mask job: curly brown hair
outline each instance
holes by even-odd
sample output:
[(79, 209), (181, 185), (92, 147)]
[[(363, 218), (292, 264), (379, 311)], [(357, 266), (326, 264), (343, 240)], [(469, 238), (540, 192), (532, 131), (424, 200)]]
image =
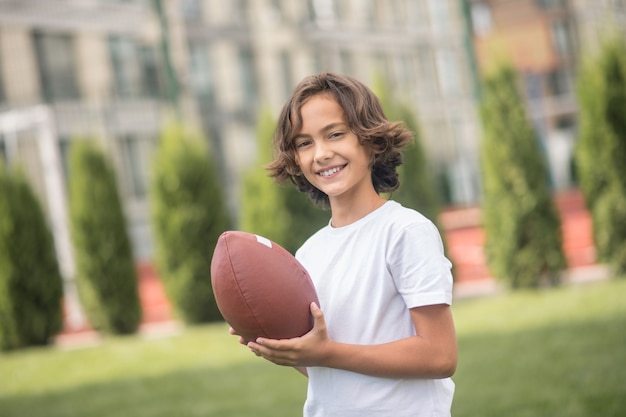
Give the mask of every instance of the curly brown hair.
[(326, 72), (316, 75), (308, 76), (300, 82), (283, 108), (281, 112), (273, 139), (275, 160), (265, 167), (270, 171), (270, 176), (280, 183), (290, 179), (299, 191), (307, 193), (315, 203), (328, 207), (329, 200), (327, 195), (315, 187), (306, 179), (296, 161), (296, 151), (294, 139), (300, 132), (302, 125), (301, 107), (312, 97), (321, 94), (330, 94), (342, 108), (349, 128), (359, 138), (359, 142), (370, 149), (372, 156), (371, 167), (373, 184), (377, 193), (394, 191), (400, 186), (396, 168), (404, 162), (401, 149), (412, 141), (413, 135), (402, 123), (389, 121), (384, 114), (380, 101), (370, 89), (359, 81), (349, 76)]

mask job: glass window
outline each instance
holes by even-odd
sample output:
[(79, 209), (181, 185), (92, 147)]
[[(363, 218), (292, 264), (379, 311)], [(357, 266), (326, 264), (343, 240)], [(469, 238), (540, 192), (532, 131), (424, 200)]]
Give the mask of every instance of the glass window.
[(543, 94), (543, 76), (537, 72), (526, 70), (521, 74), (523, 82), (524, 91), (525, 95), (529, 101), (536, 100), (540, 99)]
[(280, 54), (280, 60), (282, 75), (283, 85), (285, 97), (288, 97), (294, 87), (292, 70), (290, 56), (288, 51), (282, 51)]
[(272, 17), (273, 21), (277, 23), (282, 22), (285, 18), (285, 13), (281, 0), (271, 0), (270, 3), (270, 10)]
[(221, 3), (223, 7), (227, 7), (229, 23), (240, 27), (244, 27), (247, 23), (246, 15), (247, 15), (249, 6), (247, 0), (229, 0), (231, 1)]
[(414, 87), (413, 78), (414, 71), (412, 67), (412, 61), (411, 56), (407, 53), (400, 53), (396, 59), (396, 65), (397, 81), (399, 88), (406, 92)]
[(128, 194), (135, 198), (140, 199), (146, 196), (148, 187), (149, 165), (149, 156), (152, 155), (152, 144), (150, 140), (132, 135), (126, 135), (121, 138), (121, 146), (123, 157), (126, 181), (125, 181)]
[(571, 56), (570, 51), (569, 32), (569, 28), (567, 22), (559, 20), (560, 21), (553, 21), (551, 29), (552, 40), (557, 52), (561, 58), (568, 58)]
[(408, 10), (405, 2), (401, 0), (386, 0), (384, 3), (384, 9), (386, 16), (385, 23), (393, 25), (406, 26), (408, 20), (407, 15)]
[(200, 0), (182, 0), (181, 5), (182, 13), (185, 21), (192, 22), (197, 22), (202, 21), (202, 4)]
[(438, 96), (438, 84), (432, 51), (427, 47), (422, 47), (418, 49), (418, 54), (415, 58), (415, 62), (417, 69), (417, 76), (418, 88), (423, 98), (434, 97)]
[[(0, 106), (4, 106), (2, 105), (6, 104), (6, 98), (4, 86), (4, 76), (3, 78), (2, 73), (0, 70)], [(1, 59), (1, 55), (0, 58), (0, 68), (2, 63)]]
[(456, 56), (453, 50), (439, 49), (436, 53), (436, 59), (439, 78), (439, 82), (441, 93), (444, 97), (459, 95), (461, 92), (461, 82), (459, 74), (458, 67), (456, 60)]
[(378, 14), (376, 9), (377, 7), (375, 0), (365, 0), (358, 6), (363, 8), (363, 15), (365, 23), (371, 25), (375, 24), (377, 21), (377, 16)]
[(420, 30), (427, 28), (428, 22), (428, 18), (424, 6), (423, 2), (412, 1), (408, 1), (407, 6), (407, 19), (409, 27)]
[(321, 26), (328, 26), (334, 24), (336, 20), (337, 14), (336, 5), (334, 0), (309, 0), (309, 7), (311, 15), (312, 21)]
[(390, 55), (384, 52), (376, 52), (374, 56), (375, 67), (382, 77), (389, 82), (391, 88), (395, 80), (393, 74), (393, 70)]
[(117, 95), (122, 98), (135, 98), (140, 97), (143, 83), (141, 71), (138, 59), (138, 49), (134, 40), (130, 38), (117, 36), (113, 36), (109, 38), (109, 44), (114, 74), (115, 83)]
[(562, 6), (562, 0), (536, 0), (538, 5), (542, 8), (545, 9), (550, 9)]
[(563, 95), (569, 93), (573, 91), (573, 83), (574, 85), (573, 77), (570, 72), (565, 68), (560, 68), (553, 71), (548, 74), (548, 84), (551, 95)]
[(315, 47), (314, 56), (314, 67), (316, 72), (329, 71), (331, 67), (330, 63), (330, 59), (328, 55), (327, 49), (321, 46)]
[(258, 95), (257, 86), (255, 78), (255, 72), (254, 57), (252, 49), (250, 46), (242, 46), (239, 51), (240, 70), (241, 80), (241, 84), (244, 90), (245, 100), (249, 103), (256, 103)]
[(191, 79), (193, 90), (203, 101), (213, 102), (215, 97), (215, 86), (211, 62), (208, 47), (205, 43), (192, 43), (189, 45), (190, 55), (190, 65)]
[(430, 25), (432, 32), (437, 35), (445, 35), (449, 33), (450, 25), (450, 14), (448, 4), (448, 0), (428, 0), (428, 5)]
[(155, 98), (160, 98), (164, 96), (164, 91), (159, 68), (158, 54), (155, 48), (150, 46), (140, 46), (139, 51), (142, 85), (142, 93), (148, 97)]
[(33, 36), (38, 64), (39, 74), (43, 92), (44, 99), (49, 102), (60, 100), (75, 99), (79, 98), (79, 90), (75, 71), (76, 67), (73, 40), (70, 35), (62, 34), (54, 34), (39, 32), (34, 32)]
[(4, 140), (3, 135), (0, 134), (0, 161), (6, 166), (8, 163), (7, 153), (6, 149), (6, 145)]
[(58, 145), (61, 162), (61, 166), (63, 174), (65, 181), (65, 185), (69, 187), (70, 171), (70, 162), (71, 142), (68, 137), (64, 136), (59, 136), (57, 141)]
[(492, 16), (490, 6), (484, 3), (473, 3), (471, 6), (471, 17), (474, 34), (478, 36), (485, 36), (489, 34), (492, 30), (493, 25), (492, 20)]
[(340, 67), (340, 71), (345, 74), (354, 74), (354, 68), (351, 53), (349, 50), (340, 50), (339, 53)]

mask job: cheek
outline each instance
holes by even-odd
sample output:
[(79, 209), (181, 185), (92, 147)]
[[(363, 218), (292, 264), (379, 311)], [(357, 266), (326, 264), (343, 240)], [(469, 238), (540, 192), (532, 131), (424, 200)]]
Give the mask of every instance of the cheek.
[(310, 157), (309, 153), (306, 149), (295, 153), (294, 156), (294, 160), (297, 166), (301, 169), (302, 169), (308, 165), (310, 161)]

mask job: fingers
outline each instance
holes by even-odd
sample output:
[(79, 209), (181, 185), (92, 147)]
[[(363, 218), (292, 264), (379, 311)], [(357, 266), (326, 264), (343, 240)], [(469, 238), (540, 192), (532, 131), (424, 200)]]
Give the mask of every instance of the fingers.
[(229, 332), (231, 335), (238, 336), (239, 336), (239, 340), (238, 338), (239, 343), (243, 345), (247, 345), (247, 341), (242, 337), (237, 334), (236, 330), (235, 330), (231, 327), (229, 328)]
[(307, 366), (315, 363), (316, 352), (324, 343), (328, 339), (325, 322), (324, 315), (319, 306), (314, 301), (310, 305), (310, 311), (314, 319), (314, 326), (312, 330), (304, 336), (291, 339), (285, 339), (279, 340), (275, 339), (261, 338), (248, 342), (247, 346), (252, 353), (269, 361), (279, 365), (290, 366)]
[(289, 366), (293, 366), (297, 364), (297, 357), (289, 346), (288, 340), (276, 340), (259, 338), (256, 342), (249, 342), (247, 346), (256, 356), (262, 357), (267, 360), (279, 365)]

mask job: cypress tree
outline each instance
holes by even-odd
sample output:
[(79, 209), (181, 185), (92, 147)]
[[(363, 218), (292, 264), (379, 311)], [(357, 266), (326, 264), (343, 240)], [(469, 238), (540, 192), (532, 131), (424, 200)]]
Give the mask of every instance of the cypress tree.
[(22, 173), (17, 170), (11, 172), (5, 169), (0, 162), (0, 349), (5, 350), (14, 349), (34, 345), (45, 345), (62, 327), (62, 281), (54, 249), (54, 244), (40, 204)]
[(401, 121), (414, 135), (414, 141), (403, 151), (404, 161), (398, 170), (400, 182), (400, 187), (393, 195), (394, 199), (405, 206), (415, 209), (437, 224), (440, 207), (439, 199), (435, 189), (433, 179), (430, 174), (426, 155), (423, 147), (419, 124), (410, 106), (389, 94), (390, 88), (381, 76), (377, 76), (374, 83), (376, 92), (388, 119), (392, 121)]
[(481, 108), (484, 135), (481, 153), (484, 192), (483, 219), (486, 236), (486, 252), (488, 264), (496, 276), (507, 281), (513, 288), (538, 286), (545, 277), (554, 285), (559, 281), (558, 272), (566, 267), (563, 250), (559, 216), (551, 198), (546, 162), (538, 146), (534, 130), (527, 117), (513, 69), (508, 66), (503, 66), (484, 80), (484, 93)]
[(609, 263), (617, 274), (626, 274), (626, 46), (623, 40), (618, 37), (605, 39), (599, 54), (585, 63), (577, 84), (579, 103), (579, 114), (580, 126), (575, 158), (580, 185), (591, 213), (595, 243), (599, 260)]
[(205, 141), (179, 125), (171, 125), (162, 132), (160, 144), (153, 161), (153, 176), (151, 189), (152, 221), (156, 250), (156, 265), (168, 296), (180, 318), (186, 323), (193, 324), (221, 320), (211, 285), (210, 266), (212, 255), (220, 235), (230, 227), (222, 189), (218, 181), (215, 165), (211, 159)]
[(142, 314), (138, 291), (138, 279), (122, 206), (113, 169), (104, 154), (92, 140), (75, 140), (72, 144), (70, 159), (70, 223), (76, 259), (77, 285), (82, 306), (89, 321), (95, 329), (111, 334), (130, 334), (136, 332), (140, 323)]
[(265, 108), (260, 113), (256, 131), (256, 160), (248, 171), (244, 173), (241, 200), (240, 228), (245, 231), (258, 234), (272, 240), (282, 246), (288, 233), (290, 220), (285, 204), (283, 192), (275, 182), (268, 174), (264, 167), (272, 161), (272, 138), (276, 123), (269, 109)]
[(405, 124), (414, 134), (414, 141), (408, 146), (404, 152), (404, 162), (399, 168), (400, 187), (394, 195), (395, 200), (408, 207), (414, 208), (438, 225), (438, 216), (441, 208), (439, 199), (435, 188), (433, 179), (430, 173), (426, 155), (423, 149), (419, 127), (416, 119), (409, 106), (403, 104), (399, 104), (396, 111), (397, 116), (394, 115), (394, 120), (402, 120)]

